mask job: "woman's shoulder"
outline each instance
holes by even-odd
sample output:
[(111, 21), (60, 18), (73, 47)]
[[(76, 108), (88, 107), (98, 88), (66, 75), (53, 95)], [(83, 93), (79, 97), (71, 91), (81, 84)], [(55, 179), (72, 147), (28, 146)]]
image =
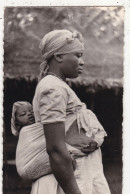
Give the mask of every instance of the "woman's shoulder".
[(58, 77), (50, 75), (48, 75), (42, 79), (39, 83), (37, 87), (37, 90), (40, 91), (45, 92), (54, 90), (55, 91), (56, 89), (57, 93), (59, 91), (61, 92), (65, 90), (66, 92), (68, 89), (68, 87), (66, 83), (58, 78)]

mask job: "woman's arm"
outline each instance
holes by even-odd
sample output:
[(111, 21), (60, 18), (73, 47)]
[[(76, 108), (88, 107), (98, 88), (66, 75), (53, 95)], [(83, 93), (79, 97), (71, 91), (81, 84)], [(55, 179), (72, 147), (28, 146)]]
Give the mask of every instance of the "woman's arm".
[(51, 168), (54, 175), (60, 185), (65, 193), (66, 194), (81, 194), (81, 193), (76, 182), (76, 180), (74, 176), (73, 168), (72, 164), (72, 160), (68, 151), (67, 150), (65, 143), (65, 127), (63, 122), (57, 122), (59, 123), (45, 124), (44, 125), (44, 129), (46, 141), (47, 149), (47, 151), (49, 155)]

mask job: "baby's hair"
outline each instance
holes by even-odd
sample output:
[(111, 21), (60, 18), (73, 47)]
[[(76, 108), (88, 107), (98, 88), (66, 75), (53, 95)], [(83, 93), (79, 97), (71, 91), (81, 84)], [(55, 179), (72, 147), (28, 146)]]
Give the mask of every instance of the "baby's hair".
[(16, 112), (18, 108), (24, 105), (31, 105), (32, 107), (31, 103), (30, 103), (26, 101), (18, 101), (14, 103), (13, 106), (12, 110), (11, 125), (11, 129), (12, 133), (14, 136), (18, 136), (19, 135), (19, 131), (17, 127), (16, 126)]

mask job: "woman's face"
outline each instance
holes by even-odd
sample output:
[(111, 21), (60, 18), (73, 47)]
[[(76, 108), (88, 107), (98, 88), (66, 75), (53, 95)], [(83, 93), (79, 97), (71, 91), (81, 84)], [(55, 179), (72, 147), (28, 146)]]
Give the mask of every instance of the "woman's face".
[(62, 55), (63, 59), (63, 61), (61, 65), (62, 72), (65, 77), (68, 78), (74, 78), (78, 77), (78, 75), (82, 73), (84, 62), (82, 59), (82, 57), (83, 53), (81, 52), (75, 52), (71, 53)]
[(35, 121), (33, 111), (33, 109), (31, 105), (23, 105), (17, 109), (16, 114), (16, 121), (17, 125), (20, 125), (18, 126), (23, 127), (34, 123)]

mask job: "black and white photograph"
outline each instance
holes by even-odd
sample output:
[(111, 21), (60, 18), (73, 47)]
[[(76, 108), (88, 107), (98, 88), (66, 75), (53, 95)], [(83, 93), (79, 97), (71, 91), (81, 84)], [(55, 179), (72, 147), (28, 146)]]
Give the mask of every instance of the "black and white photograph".
[(3, 81), (3, 157), (2, 161), (3, 165), (3, 194), (122, 194), (123, 184), (123, 124), (123, 92), (124, 88), (123, 83), (124, 72), (123, 68), (124, 56), (124, 19), (125, 11), (123, 6), (31, 6), (6, 6), (4, 10), (4, 35), (3, 39), (4, 43), (3, 72), (4, 76)]

